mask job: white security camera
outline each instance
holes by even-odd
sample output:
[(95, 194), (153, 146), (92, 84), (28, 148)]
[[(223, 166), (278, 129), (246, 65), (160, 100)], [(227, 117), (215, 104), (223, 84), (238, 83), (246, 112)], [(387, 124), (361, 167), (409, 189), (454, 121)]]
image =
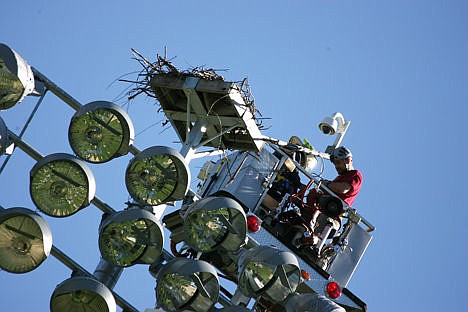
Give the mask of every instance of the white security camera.
[(343, 138), (350, 124), (350, 120), (345, 120), (343, 115), (339, 112), (337, 112), (332, 115), (323, 119), (323, 120), (318, 126), (321, 132), (327, 135), (337, 135), (334, 144), (331, 146), (327, 147), (327, 153), (340, 145)]
[(338, 124), (337, 120), (330, 117), (327, 117), (323, 119), (323, 120), (318, 126), (321, 131), (325, 134), (332, 135), (334, 135), (337, 130), (338, 126)]
[(345, 122), (344, 118), (342, 114), (338, 112), (337, 112), (332, 115), (333, 116), (327, 117), (325, 117), (322, 122), (318, 125), (319, 128), (324, 134), (333, 135), (337, 132), (341, 132)]

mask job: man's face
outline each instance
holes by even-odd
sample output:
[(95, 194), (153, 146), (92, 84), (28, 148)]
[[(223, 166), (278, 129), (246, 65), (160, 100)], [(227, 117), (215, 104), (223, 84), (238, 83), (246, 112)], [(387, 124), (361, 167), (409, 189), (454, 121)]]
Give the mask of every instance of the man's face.
[(334, 160), (333, 163), (338, 174), (340, 175), (346, 173), (347, 170), (346, 165), (344, 160)]

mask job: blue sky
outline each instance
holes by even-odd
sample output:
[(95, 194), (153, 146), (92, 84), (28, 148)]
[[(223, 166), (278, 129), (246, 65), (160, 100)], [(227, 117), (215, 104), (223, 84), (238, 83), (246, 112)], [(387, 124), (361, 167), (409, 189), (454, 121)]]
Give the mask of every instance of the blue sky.
[[(324, 116), (339, 110), (352, 123), (343, 143), (352, 149), (356, 167), (362, 171), (365, 180), (355, 206), (378, 230), (348, 288), (368, 304), (369, 311), (450, 311), (463, 310), (468, 275), (463, 267), (468, 262), (465, 221), (468, 216), (463, 193), (467, 170), (464, 122), (468, 114), (468, 5), (466, 1), (401, 1), (193, 1), (56, 1), (10, 1), (3, 3), (0, 24), (0, 40), (19, 52), (28, 62), (83, 104), (97, 100), (111, 100), (123, 106), (126, 102), (121, 95), (129, 85), (114, 81), (123, 75), (139, 71), (140, 67), (132, 58), (130, 49), (134, 48), (151, 60), (166, 47), (175, 64), (182, 69), (198, 66), (229, 70), (221, 73), (226, 79), (236, 81), (248, 76), (258, 108), (267, 119), (264, 124), (270, 127), (264, 134), (283, 139), (296, 135), (307, 139), (321, 151), (334, 140), (319, 133), (317, 125)], [(0, 271), (0, 310), (21, 311), (31, 310), (48, 311), (50, 294), (58, 283), (69, 277), (70, 271), (50, 256), (37, 270), (21, 276)], [(63, 219), (45, 218), (52, 229), (54, 244), (92, 272), (99, 261), (97, 238), (100, 210), (91, 206), (71, 217)], [(71, 152), (66, 133), (73, 110), (49, 93), (23, 138), (44, 155), (57, 152)], [(135, 145), (142, 149), (154, 145), (169, 145), (178, 148), (174, 131), (161, 126), (162, 117), (152, 99), (140, 97), (126, 107), (135, 125)], [(34, 209), (28, 193), (29, 170), (36, 163), (21, 151), (17, 151), (0, 177), (0, 204), (4, 207), (24, 206)], [(102, 165), (91, 167), (97, 180), (97, 195), (118, 211), (129, 197), (124, 186), (124, 168), (132, 156), (128, 155)], [(115, 290), (137, 308), (143, 310), (154, 305), (154, 279), (148, 274), (146, 266), (135, 266), (125, 270)], [(37, 99), (28, 98), (12, 109), (0, 113), (10, 130), (18, 134)], [(334, 171), (329, 165), (324, 175), (332, 179)]]

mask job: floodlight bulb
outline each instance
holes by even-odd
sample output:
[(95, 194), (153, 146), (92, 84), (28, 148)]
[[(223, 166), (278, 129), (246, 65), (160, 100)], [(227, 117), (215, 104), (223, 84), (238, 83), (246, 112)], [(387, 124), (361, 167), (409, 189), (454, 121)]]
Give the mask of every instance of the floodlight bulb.
[(120, 223), (111, 223), (104, 229), (100, 236), (99, 243), (102, 245), (101, 252), (105, 259), (111, 259), (117, 265), (124, 266), (128, 266), (134, 263), (139, 258), (146, 248), (146, 245), (139, 242), (139, 238), (142, 237), (148, 236), (148, 228), (144, 220), (137, 220), (133, 221), (129, 221)]
[(297, 259), (292, 253), (281, 251), (275, 248), (267, 246), (259, 246), (251, 249), (242, 255), (239, 261), (239, 288), (242, 293), (247, 296), (252, 297), (264, 296), (273, 302), (280, 302), (290, 295), (294, 293), (301, 280), (301, 275)]
[(133, 143), (134, 135), (133, 125), (126, 112), (116, 105), (110, 102), (102, 101), (96, 101), (83, 106), (74, 115), (70, 123), (68, 134), (70, 145), (77, 156), (86, 161), (93, 163), (102, 163), (128, 153), (129, 145)]
[(84, 162), (71, 155), (59, 153), (57, 154), (52, 154), (38, 161), (35, 166), (31, 169), (30, 176), (30, 193), (33, 201), (38, 208), (47, 215), (57, 217), (64, 217), (69, 216), (75, 213), (79, 210), (89, 205), (95, 193), (95, 181), (91, 171)]
[(165, 275), (162, 279), (158, 281), (157, 293), (156, 295), (158, 300), (163, 307), (169, 311), (179, 311), (179, 307), (186, 305), (195, 294), (197, 290), (195, 283), (189, 278), (177, 273)]
[(57, 312), (65, 311), (74, 312), (89, 311), (102, 312), (112, 312), (116, 311), (116, 305), (115, 300), (110, 290), (102, 283), (92, 278), (81, 276), (76, 276), (66, 280), (57, 286), (52, 295), (50, 302), (50, 312)]
[(119, 212), (111, 216), (104, 220), (100, 228), (99, 243), (99, 248), (104, 259), (117, 266), (129, 266), (138, 263), (152, 264), (158, 260), (162, 252), (164, 241), (163, 231), (162, 226), (153, 213), (137, 208)]
[(130, 162), (126, 171), (126, 186), (130, 194), (137, 202), (148, 205), (158, 205), (170, 201), (183, 199), (188, 190), (190, 175), (188, 167), (183, 157), (176, 151), (167, 147), (161, 146), (154, 146), (143, 151), (134, 157)]
[(184, 218), (184, 224), (185, 242), (191, 247), (201, 252), (209, 252), (219, 248), (229, 251), (235, 251), (239, 249), (241, 245), (245, 243), (247, 228), (247, 219), (242, 207), (238, 202), (231, 198), (214, 196), (202, 199), (194, 203), (188, 210)]
[(157, 304), (165, 310), (170, 312), (183, 311), (191, 311), (208, 312), (218, 300), (220, 286), (218, 280), (216, 271), (213, 266), (204, 261), (181, 258), (177, 258), (172, 260), (162, 267), (157, 276), (156, 296), (157, 300)]
[(52, 245), (52, 238), (50, 230), (46, 222), (37, 213), (25, 208), (12, 208), (0, 211), (0, 268), (11, 273), (23, 273), (31, 271), (40, 265), (49, 255)]

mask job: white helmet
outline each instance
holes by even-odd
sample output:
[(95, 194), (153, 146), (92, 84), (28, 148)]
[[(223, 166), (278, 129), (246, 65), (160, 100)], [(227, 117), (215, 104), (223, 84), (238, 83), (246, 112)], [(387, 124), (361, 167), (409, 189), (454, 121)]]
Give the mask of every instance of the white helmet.
[(330, 155), (330, 159), (333, 163), (334, 160), (344, 160), (349, 157), (352, 157), (352, 155), (351, 151), (347, 148), (343, 146), (342, 146), (333, 150), (331, 154)]

